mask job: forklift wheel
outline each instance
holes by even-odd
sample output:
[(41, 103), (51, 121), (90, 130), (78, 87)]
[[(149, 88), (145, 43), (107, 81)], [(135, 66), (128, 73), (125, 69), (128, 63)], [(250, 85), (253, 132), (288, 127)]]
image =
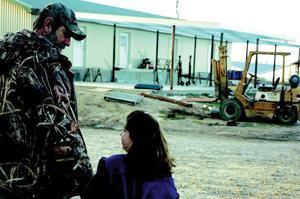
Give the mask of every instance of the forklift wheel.
[(296, 109), (288, 107), (281, 107), (278, 111), (277, 113), (277, 117), (280, 123), (287, 124), (292, 124), (297, 122), (298, 118), (297, 112)]
[(237, 100), (233, 99), (227, 99), (221, 103), (220, 110), (220, 114), (221, 118), (227, 121), (229, 120), (234, 121), (236, 121), (240, 119), (242, 115), (242, 107), (240, 103)]

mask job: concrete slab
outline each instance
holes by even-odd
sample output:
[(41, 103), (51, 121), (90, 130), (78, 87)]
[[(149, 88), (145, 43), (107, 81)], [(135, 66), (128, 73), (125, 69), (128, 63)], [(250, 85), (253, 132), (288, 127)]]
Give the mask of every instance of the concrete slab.
[[(170, 85), (165, 85), (160, 92), (164, 92), (169, 91), (170, 94), (175, 93), (173, 94), (179, 93), (177, 94), (192, 93), (198, 94), (205, 93), (211, 93), (213, 96), (214, 94), (214, 87), (204, 86), (197, 86), (193, 85), (187, 86), (177, 86), (177, 85), (173, 87), (173, 90), (170, 90)], [(75, 82), (75, 85), (78, 86), (99, 87), (98, 88), (118, 89), (130, 90), (134, 90), (134, 88), (135, 84), (131, 83), (123, 83), (105, 82)]]
[(131, 105), (135, 105), (141, 103), (143, 100), (143, 96), (142, 96), (135, 94), (128, 93), (122, 92), (109, 92), (104, 95), (104, 99), (107, 101), (117, 102), (122, 103), (130, 104)]
[(92, 87), (101, 88), (114, 89), (118, 89), (133, 90), (134, 88), (134, 84), (128, 83), (122, 83), (106, 82), (87, 82), (77, 81), (76, 83), (75, 81), (75, 86), (81, 86)]

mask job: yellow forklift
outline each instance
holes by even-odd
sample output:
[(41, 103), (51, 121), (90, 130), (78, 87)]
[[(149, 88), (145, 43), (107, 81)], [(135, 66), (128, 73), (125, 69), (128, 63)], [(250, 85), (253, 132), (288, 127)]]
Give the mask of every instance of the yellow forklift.
[[(266, 118), (277, 121), (284, 124), (292, 124), (300, 120), (300, 91), (299, 84), (300, 78), (296, 75), (292, 75), (289, 79), (289, 84), (286, 83), (284, 79), (285, 75), (285, 57), (291, 54), (287, 52), (274, 52), (254, 51), (250, 51), (248, 56), (241, 80), (239, 82), (232, 96), (229, 97), (226, 68), (227, 58), (227, 50), (225, 46), (219, 46), (219, 61), (213, 60), (213, 63), (215, 75), (215, 87), (217, 95), (221, 101), (220, 108), (220, 114), (221, 118), (227, 121), (237, 121), (244, 117), (247, 118), (253, 118), (255, 117)], [(259, 55), (263, 55), (282, 56), (282, 72), (281, 77), (278, 77), (274, 83), (270, 86), (261, 85), (256, 88), (254, 80), (255, 76), (249, 73), (248, 74), (252, 58)]]

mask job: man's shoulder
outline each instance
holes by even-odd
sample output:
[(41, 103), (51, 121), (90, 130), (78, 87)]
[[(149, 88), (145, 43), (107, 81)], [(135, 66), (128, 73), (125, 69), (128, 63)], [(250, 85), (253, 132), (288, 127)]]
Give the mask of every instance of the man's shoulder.
[(0, 65), (2, 66), (0, 69), (4, 74), (11, 70), (12, 66), (16, 65), (18, 63), (23, 63), (24, 60), (28, 60), (29, 56), (36, 55), (40, 61), (48, 60), (49, 57), (55, 57), (53, 52), (54, 52), (52, 43), (46, 38), (42, 36), (35, 32), (28, 30), (24, 29), (24, 30), (14, 33), (9, 33), (4, 36), (0, 41)]
[(2, 45), (4, 44), (8, 47), (12, 47), (10, 48), (16, 47), (33, 48), (37, 48), (42, 47), (40, 48), (48, 49), (52, 47), (52, 43), (49, 40), (35, 32), (25, 29), (21, 30), (21, 31), (13, 33), (8, 33), (0, 40)]
[(18, 40), (32, 37), (32, 35), (34, 35), (32, 31), (25, 29), (22, 30), (17, 32), (9, 32), (5, 34), (1, 40), (1, 42), (11, 44), (18, 42)]

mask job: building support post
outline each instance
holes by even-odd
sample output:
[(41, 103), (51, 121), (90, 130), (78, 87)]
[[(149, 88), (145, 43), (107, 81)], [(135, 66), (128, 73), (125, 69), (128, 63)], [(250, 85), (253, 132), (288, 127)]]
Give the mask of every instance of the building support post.
[[(257, 72), (258, 58), (258, 54), (256, 54), (255, 65), (255, 72), (254, 76), (255, 74), (254, 79), (254, 88), (256, 88), (257, 80)], [(257, 37), (256, 46), (256, 51), (258, 52), (259, 43), (259, 39)]]
[(172, 27), (172, 45), (171, 54), (171, 58), (170, 73), (170, 90), (173, 90), (173, 73), (174, 59), (174, 55), (175, 39), (175, 32), (176, 28), (174, 24)]
[(274, 57), (273, 70), (273, 74), (272, 83), (274, 86), (275, 78), (275, 72), (276, 62), (276, 58), (277, 46), (275, 43), (275, 48), (274, 52), (275, 52)]
[(193, 80), (191, 81), (195, 82), (195, 69), (196, 59), (196, 55), (197, 41), (197, 36), (195, 36), (194, 43), (194, 49), (193, 64)]
[(300, 73), (299, 69), (300, 71), (300, 47), (299, 50), (298, 59), (297, 68), (298, 66), (297, 74), (299, 77), (299, 71)]
[(246, 45), (246, 53), (245, 66), (246, 66), (248, 56), (249, 44), (249, 40), (247, 40)]
[(115, 82), (115, 57), (116, 41), (116, 24), (114, 24), (113, 29), (113, 53), (112, 60), (113, 58), (112, 63), (113, 61), (112, 66), (112, 75), (111, 82)]
[(221, 33), (220, 40), (220, 46), (224, 45), (223, 44), (223, 37), (224, 33)]
[(212, 77), (213, 65), (212, 61), (214, 57), (214, 35), (212, 35), (211, 44), (211, 55), (210, 59), (211, 57), (210, 62), (210, 74), (209, 85), (211, 88), (212, 84)]
[(158, 58), (159, 42), (159, 32), (157, 29), (156, 36), (156, 56), (155, 63), (154, 78), (154, 84), (159, 84), (158, 69)]

